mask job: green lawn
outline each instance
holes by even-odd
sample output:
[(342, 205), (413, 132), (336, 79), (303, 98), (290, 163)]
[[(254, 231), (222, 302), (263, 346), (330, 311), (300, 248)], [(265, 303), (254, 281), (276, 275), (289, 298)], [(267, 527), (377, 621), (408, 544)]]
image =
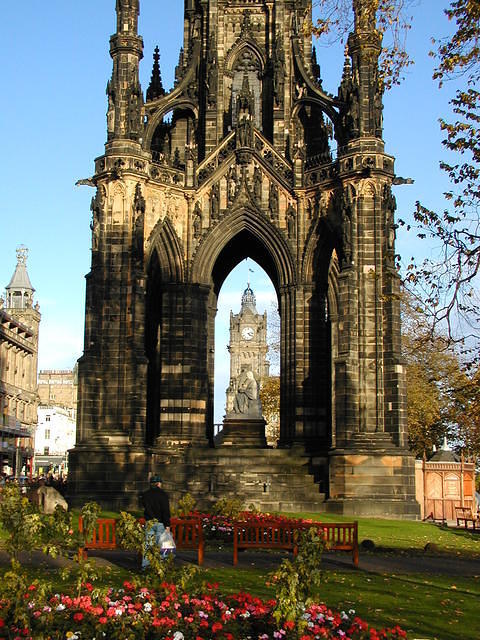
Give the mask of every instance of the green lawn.
[(480, 557), (480, 533), (471, 533), (464, 529), (450, 528), (427, 522), (388, 520), (368, 518), (354, 518), (329, 514), (307, 513), (294, 513), (289, 516), (328, 522), (350, 522), (357, 520), (359, 524), (359, 542), (366, 539), (372, 540), (376, 546), (386, 551), (417, 553), (424, 550), (426, 543), (435, 543), (441, 552), (451, 555), (464, 555), (472, 557)]
[[(447, 576), (405, 575), (386, 576), (359, 571), (345, 572), (328, 570), (323, 573), (323, 584), (318, 598), (333, 609), (346, 610), (354, 609), (358, 615), (377, 628), (398, 624), (408, 631), (408, 638), (423, 638), (431, 640), (478, 640), (480, 636), (480, 618), (478, 611), (480, 592), (480, 575), (473, 578), (451, 578)], [(271, 597), (274, 591), (266, 585), (268, 573), (252, 569), (233, 569), (204, 570), (208, 580), (219, 583), (224, 591), (232, 592), (244, 590), (265, 598)]]

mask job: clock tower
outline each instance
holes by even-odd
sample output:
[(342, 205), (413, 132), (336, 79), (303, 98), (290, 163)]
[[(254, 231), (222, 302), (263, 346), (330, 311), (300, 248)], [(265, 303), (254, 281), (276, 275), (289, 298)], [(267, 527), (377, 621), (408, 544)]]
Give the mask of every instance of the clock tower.
[(241, 307), (239, 314), (230, 313), (230, 341), (228, 347), (230, 354), (230, 383), (226, 393), (227, 397), (226, 404), (227, 414), (231, 412), (237, 384), (240, 374), (251, 369), (257, 382), (269, 375), (269, 363), (267, 359), (267, 312), (259, 314), (256, 308), (256, 298), (249, 283), (242, 296)]

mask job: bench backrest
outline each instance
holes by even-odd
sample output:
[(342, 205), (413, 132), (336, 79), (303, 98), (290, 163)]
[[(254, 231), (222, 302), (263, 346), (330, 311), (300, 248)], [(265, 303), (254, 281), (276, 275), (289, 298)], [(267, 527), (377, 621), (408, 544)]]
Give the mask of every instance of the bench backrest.
[(204, 543), (203, 529), (200, 519), (194, 518), (171, 518), (170, 526), (171, 526), (172, 535), (178, 548), (191, 548), (195, 549)]
[(317, 528), (321, 537), (323, 538), (326, 544), (327, 548), (331, 548), (337, 550), (353, 550), (358, 544), (358, 522), (346, 523), (324, 523), (316, 522), (309, 525)]
[[(201, 521), (196, 518), (171, 518), (171, 529), (172, 535), (178, 548), (188, 548), (195, 549), (204, 544), (203, 532)], [(116, 538), (116, 520), (113, 518), (98, 518), (96, 526), (90, 539), (86, 540), (83, 546), (88, 549), (114, 549), (117, 547)], [(80, 515), (79, 522), (79, 530), (81, 534), (84, 531), (83, 520)], [(143, 526), (145, 523), (145, 519), (140, 517), (139, 521)]]
[(295, 524), (262, 521), (262, 523), (244, 523), (240, 522), (234, 524), (234, 541), (241, 547), (262, 547), (262, 546), (274, 548), (293, 549), (296, 547), (298, 535), (298, 526)]
[[(103, 549), (115, 549), (117, 545), (116, 542), (116, 520), (112, 518), (98, 518), (95, 528), (90, 539), (85, 540), (84, 545), (85, 548)], [(80, 533), (83, 533), (84, 529), (82, 516), (79, 517), (79, 529)]]

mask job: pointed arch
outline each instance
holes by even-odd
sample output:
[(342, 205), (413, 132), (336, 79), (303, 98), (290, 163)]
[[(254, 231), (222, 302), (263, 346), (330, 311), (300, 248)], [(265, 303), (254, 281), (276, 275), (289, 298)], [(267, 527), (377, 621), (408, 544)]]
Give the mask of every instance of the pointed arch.
[(228, 73), (232, 73), (234, 67), (236, 62), (242, 53), (249, 49), (255, 56), (261, 67), (262, 72), (265, 69), (266, 63), (265, 57), (262, 51), (254, 41), (250, 39), (246, 40), (243, 40), (232, 47), (228, 53), (225, 60), (225, 69)]
[(184, 270), (183, 253), (181, 243), (170, 220), (167, 218), (157, 224), (152, 231), (148, 242), (146, 263), (150, 266), (152, 264), (154, 255), (158, 263), (158, 269), (161, 275), (162, 282), (183, 282), (185, 275)]
[[(226, 217), (215, 226), (205, 237), (197, 251), (192, 264), (192, 279), (209, 285), (215, 278), (215, 269), (220, 255), (225, 248), (236, 239), (246, 240), (237, 247), (237, 255), (230, 255), (230, 266), (227, 260), (223, 269), (226, 275), (237, 262), (245, 257), (249, 256), (256, 260), (268, 274), (278, 292), (280, 288), (296, 284), (296, 274), (294, 258), (284, 237), (281, 233), (263, 214), (248, 208), (242, 208)], [(219, 276), (219, 284), (223, 283), (224, 277)], [(256, 255), (251, 255), (252, 250)]]
[(180, 110), (191, 112), (193, 118), (195, 129), (197, 125), (199, 116), (198, 111), (198, 106), (192, 101), (182, 97), (170, 100), (169, 100), (149, 116), (148, 123), (146, 127), (144, 141), (144, 148), (150, 151), (152, 142), (156, 129), (162, 121), (164, 116), (169, 113), (176, 110)]
[(312, 230), (306, 244), (301, 267), (301, 277), (303, 282), (310, 282), (315, 279), (315, 274), (321, 263), (322, 269), (326, 274), (334, 251), (337, 256), (339, 253), (338, 239), (329, 222), (326, 218), (322, 218), (317, 221)]

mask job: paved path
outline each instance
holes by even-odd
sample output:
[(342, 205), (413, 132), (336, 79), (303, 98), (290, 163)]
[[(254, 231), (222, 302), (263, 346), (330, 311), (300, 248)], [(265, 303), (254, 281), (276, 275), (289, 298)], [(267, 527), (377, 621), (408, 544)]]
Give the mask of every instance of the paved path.
[[(360, 551), (359, 569), (363, 571), (382, 574), (416, 574), (420, 573), (459, 576), (480, 576), (480, 558), (476, 559), (437, 555), (410, 555), (376, 552), (364, 552)], [(284, 559), (292, 555), (280, 552), (246, 551), (239, 554), (238, 568), (255, 568), (267, 571), (273, 570)], [(89, 553), (89, 557), (96, 559), (99, 564), (106, 566), (117, 565), (130, 570), (138, 570), (138, 563), (135, 554), (127, 551), (97, 551)], [(21, 553), (20, 560), (23, 565), (50, 568), (57, 568), (73, 565), (73, 560), (62, 558), (50, 558), (38, 551), (30, 554)], [(324, 553), (322, 567), (325, 571), (355, 571), (351, 559), (351, 553)], [(229, 550), (214, 551), (206, 550), (204, 568), (233, 568), (233, 552)], [(177, 562), (182, 563), (196, 562), (196, 553), (182, 550), (177, 556)], [(8, 556), (4, 551), (0, 551), (0, 566), (8, 565)]]

